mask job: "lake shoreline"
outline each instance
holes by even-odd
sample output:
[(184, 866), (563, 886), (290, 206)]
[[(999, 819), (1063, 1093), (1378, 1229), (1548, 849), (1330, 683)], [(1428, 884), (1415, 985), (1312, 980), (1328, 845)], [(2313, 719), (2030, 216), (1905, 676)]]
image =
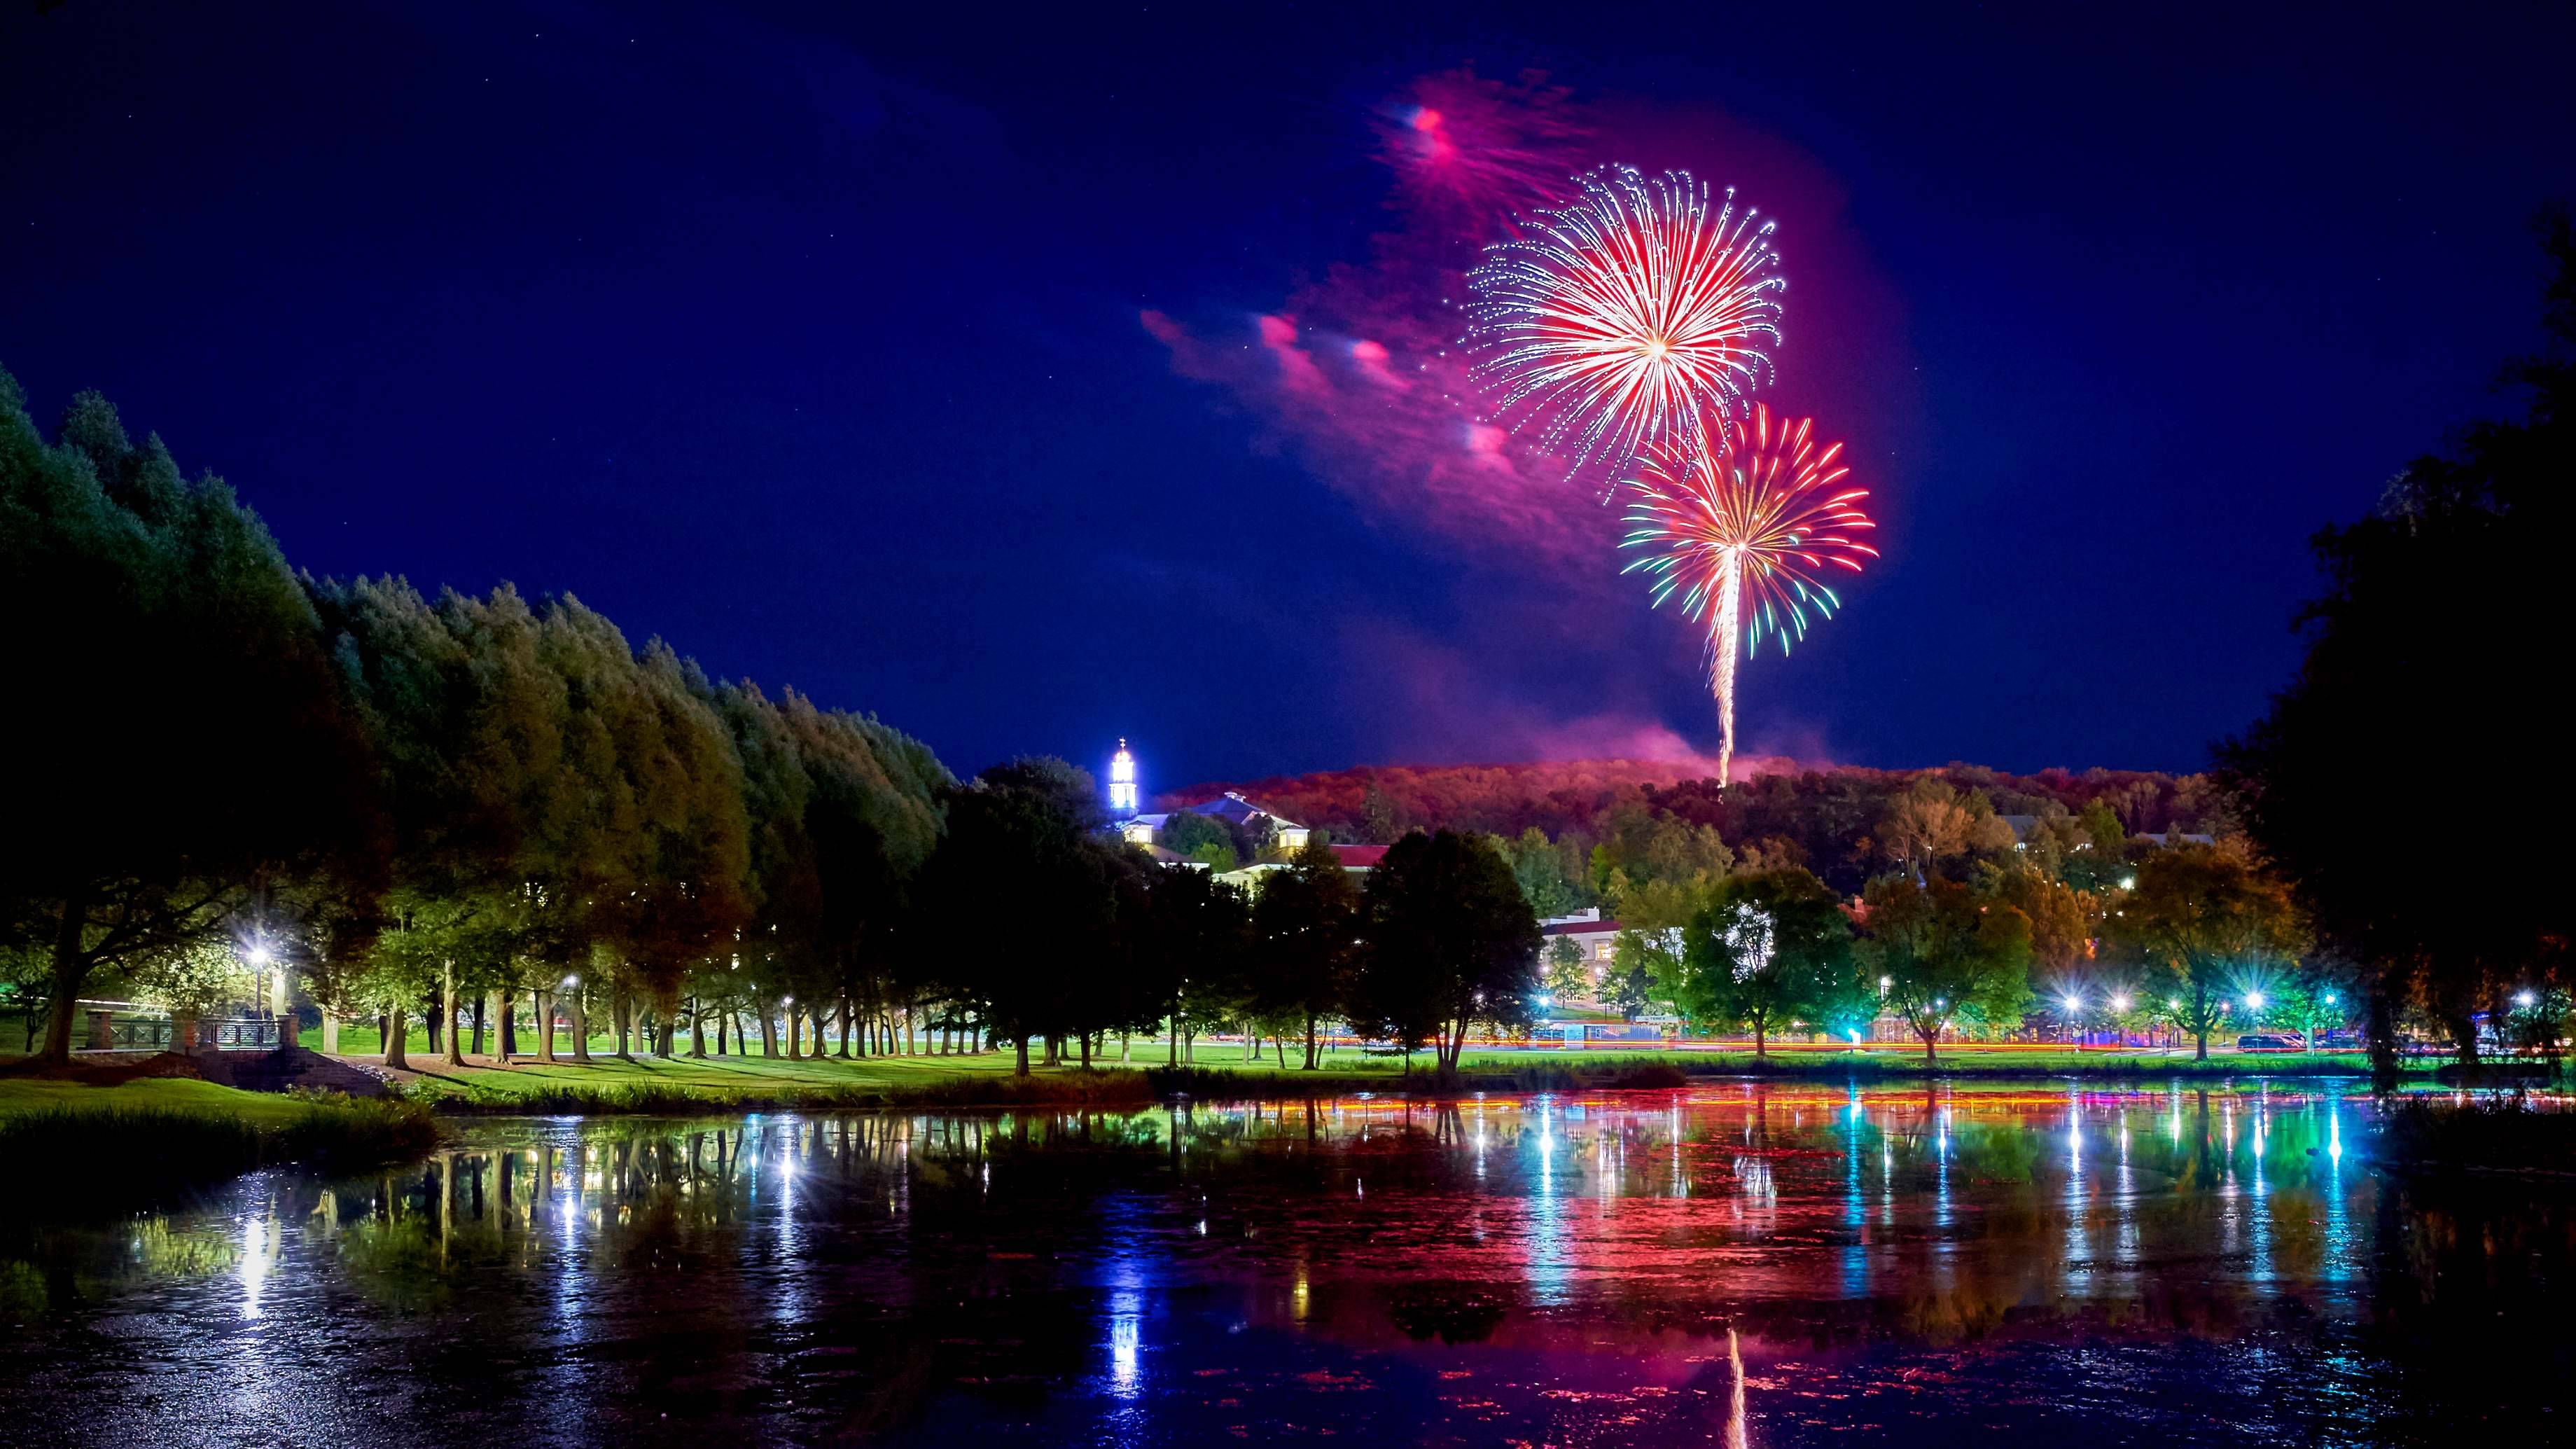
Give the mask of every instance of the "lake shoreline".
[[(324, 1170), (393, 1165), (431, 1153), (464, 1119), (756, 1116), (771, 1113), (966, 1112), (1047, 1109), (1088, 1114), (1134, 1112), (1177, 1102), (1210, 1106), (1357, 1098), (1437, 1103), (1518, 1094), (1667, 1091), (1725, 1084), (1888, 1086), (2064, 1084), (2093, 1089), (2179, 1085), (2229, 1090), (2255, 1082), (2327, 1088), (2366, 1083), (2367, 1074), (2339, 1063), (2168, 1062), (2128, 1057), (2081, 1064), (1924, 1064), (1880, 1061), (1767, 1063), (1651, 1058), (1413, 1073), (1335, 1070), (1251, 1072), (1207, 1065), (1037, 1069), (1026, 1077), (1000, 1071), (928, 1073), (905, 1083), (807, 1082), (728, 1091), (696, 1081), (651, 1080), (652, 1063), (605, 1058), (596, 1084), (527, 1083), (495, 1091), (483, 1080), (514, 1069), (496, 1069), (467, 1078), (422, 1075), (385, 1100), (251, 1093), (185, 1078), (143, 1077), (107, 1085), (18, 1074), (0, 1079), (0, 1141), (37, 1152), (70, 1152), (97, 1166), (78, 1187), (14, 1209), (0, 1203), (0, 1217), (133, 1204), (208, 1187), (261, 1167), (298, 1166)], [(2507, 1170), (2556, 1177), (2576, 1173), (2576, 1116), (2508, 1107), (2457, 1108), (2418, 1101), (2395, 1112), (2375, 1158), (2412, 1172)]]

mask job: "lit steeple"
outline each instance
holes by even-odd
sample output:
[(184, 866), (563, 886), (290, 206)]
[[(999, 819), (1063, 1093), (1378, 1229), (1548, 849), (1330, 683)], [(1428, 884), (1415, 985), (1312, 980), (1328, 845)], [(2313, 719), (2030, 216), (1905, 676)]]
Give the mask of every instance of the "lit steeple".
[(1108, 798), (1108, 806), (1113, 819), (1124, 820), (1137, 814), (1141, 810), (1135, 761), (1123, 736), (1110, 764)]

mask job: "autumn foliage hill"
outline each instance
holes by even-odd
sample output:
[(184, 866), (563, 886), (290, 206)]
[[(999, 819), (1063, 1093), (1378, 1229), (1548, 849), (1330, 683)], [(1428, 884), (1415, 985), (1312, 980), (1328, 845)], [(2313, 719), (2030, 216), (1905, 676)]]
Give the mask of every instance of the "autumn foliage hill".
[(2023, 776), (1958, 762), (1934, 769), (1893, 770), (1843, 766), (1802, 767), (1788, 760), (1761, 761), (1761, 772), (1724, 792), (1696, 761), (1600, 760), (1501, 764), (1364, 766), (1331, 772), (1201, 784), (1160, 796), (1162, 808), (1176, 808), (1232, 789), (1285, 818), (1328, 829), (1336, 840), (1382, 842), (1413, 828), (1457, 828), (1514, 836), (1533, 827), (1554, 838), (1569, 832), (1599, 834), (1605, 816), (1623, 806), (1714, 827), (1730, 842), (1776, 837), (1797, 843), (1810, 860), (1835, 860), (1875, 827), (1893, 797), (1927, 776), (1944, 781), (1964, 796), (1979, 791), (2000, 814), (2080, 813), (2099, 800), (2132, 832), (2230, 831), (2222, 796), (2208, 776), (2094, 768), (2079, 772), (2054, 768)]

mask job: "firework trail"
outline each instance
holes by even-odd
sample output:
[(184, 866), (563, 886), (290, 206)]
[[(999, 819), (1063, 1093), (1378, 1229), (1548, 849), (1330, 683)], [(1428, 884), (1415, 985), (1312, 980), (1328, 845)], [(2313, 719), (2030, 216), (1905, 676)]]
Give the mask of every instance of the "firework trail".
[(1522, 236), (1488, 247), (1486, 261), (1469, 273), (1469, 347), (1476, 371), (1496, 395), (1495, 416), (1516, 428), (1536, 420), (1543, 449), (1570, 456), (1574, 473), (1597, 460), (1615, 477), (1651, 446), (1688, 442), (1704, 420), (1723, 425), (1770, 367), (1759, 342), (1779, 343), (1782, 279), (1771, 243), (1774, 225), (1736, 207), (1731, 189), (1714, 208), (1707, 188), (1679, 170), (1650, 178), (1625, 166), (1595, 170), (1580, 179), (1582, 197), (1570, 205), (1543, 210), (1521, 223)]
[(1734, 747), (1734, 694), (1739, 638), (1748, 654), (1766, 637), (1777, 638), (1783, 653), (1805, 633), (1810, 612), (1829, 618), (1841, 600), (1816, 574), (1829, 564), (1855, 571), (1878, 551), (1853, 536), (1876, 526), (1857, 506), (1867, 490), (1835, 490), (1851, 471), (1838, 463), (1841, 444), (1815, 445), (1811, 419), (1777, 423), (1758, 402), (1740, 426), (1715, 422), (1669, 433), (1645, 454), (1630, 488), (1629, 531), (1622, 547), (1649, 550), (1621, 571), (1648, 575), (1653, 605), (1677, 598), (1686, 617), (1707, 624), (1711, 682), (1720, 717), (1719, 779), (1723, 784)]

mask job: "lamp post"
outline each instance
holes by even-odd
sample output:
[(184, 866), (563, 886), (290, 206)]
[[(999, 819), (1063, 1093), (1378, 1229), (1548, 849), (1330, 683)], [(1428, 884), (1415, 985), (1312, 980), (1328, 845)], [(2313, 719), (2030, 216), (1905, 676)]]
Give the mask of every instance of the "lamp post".
[[(581, 993), (581, 978), (576, 974), (566, 974), (561, 985), (566, 995), (566, 1013), (567, 1027), (572, 1039), (575, 1060), (584, 1063), (589, 1061), (587, 1023)], [(549, 1012), (549, 1031), (552, 1017)]]

